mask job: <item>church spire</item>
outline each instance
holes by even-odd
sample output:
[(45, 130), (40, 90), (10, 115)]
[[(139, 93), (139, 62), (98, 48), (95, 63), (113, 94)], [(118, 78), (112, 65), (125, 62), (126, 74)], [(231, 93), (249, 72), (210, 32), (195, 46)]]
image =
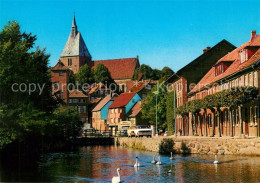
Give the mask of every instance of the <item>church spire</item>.
[(71, 36), (74, 37), (77, 35), (77, 27), (75, 17), (75, 12), (74, 12), (72, 25), (71, 30)]

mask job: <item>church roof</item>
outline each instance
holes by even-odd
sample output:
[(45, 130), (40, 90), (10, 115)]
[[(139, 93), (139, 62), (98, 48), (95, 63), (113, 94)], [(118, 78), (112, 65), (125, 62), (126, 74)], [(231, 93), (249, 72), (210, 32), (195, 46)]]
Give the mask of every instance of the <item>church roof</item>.
[(112, 78), (116, 80), (117, 79), (131, 79), (133, 76), (136, 68), (138, 68), (140, 64), (138, 58), (125, 58), (121, 59), (103, 60), (97, 60), (93, 62), (94, 64), (93, 68), (99, 64), (104, 64), (102, 65), (106, 66), (110, 73)]
[(71, 30), (71, 32), (69, 36), (65, 46), (60, 56), (62, 57), (73, 56), (80, 56), (91, 57), (91, 56), (86, 45), (80, 32), (78, 30), (77, 32), (77, 27), (75, 17), (74, 15)]

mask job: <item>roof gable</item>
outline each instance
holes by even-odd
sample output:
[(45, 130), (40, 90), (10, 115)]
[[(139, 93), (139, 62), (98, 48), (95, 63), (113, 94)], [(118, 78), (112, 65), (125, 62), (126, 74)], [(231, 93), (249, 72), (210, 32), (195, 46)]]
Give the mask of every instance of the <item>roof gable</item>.
[(54, 71), (56, 70), (57, 71), (66, 70), (70, 70), (59, 60), (55, 66), (50, 69)]
[(82, 92), (76, 89), (74, 91), (73, 89), (70, 93), (69, 91), (69, 98), (87, 98), (87, 96)]
[(100, 101), (96, 107), (91, 111), (94, 112), (102, 110), (102, 109), (110, 100), (114, 100), (115, 99), (114, 96), (118, 94), (113, 93), (115, 94), (109, 95), (111, 94), (108, 95)]
[(141, 107), (141, 101), (139, 101), (139, 103), (138, 101), (130, 111), (129, 113), (129, 117), (134, 117), (138, 115), (142, 108)]

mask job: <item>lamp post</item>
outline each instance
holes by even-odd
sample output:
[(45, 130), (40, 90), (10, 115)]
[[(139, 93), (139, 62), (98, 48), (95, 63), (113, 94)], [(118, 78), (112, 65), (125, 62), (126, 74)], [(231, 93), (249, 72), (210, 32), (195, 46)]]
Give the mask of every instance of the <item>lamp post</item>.
[(175, 122), (174, 129), (175, 127), (174, 131), (175, 129), (175, 135), (173, 136), (177, 137), (177, 134), (176, 129), (177, 131), (176, 124), (176, 89), (174, 92), (174, 124)]
[(157, 91), (152, 92), (156, 95), (156, 135), (158, 135), (158, 131), (157, 124), (158, 126), (157, 115), (157, 97), (159, 93), (158, 88)]

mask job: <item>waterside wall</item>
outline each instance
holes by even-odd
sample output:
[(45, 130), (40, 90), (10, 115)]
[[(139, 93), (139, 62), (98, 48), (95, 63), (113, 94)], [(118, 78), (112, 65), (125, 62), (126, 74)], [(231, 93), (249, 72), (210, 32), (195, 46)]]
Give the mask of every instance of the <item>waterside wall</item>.
[[(175, 153), (179, 153), (182, 154), (186, 153), (203, 154), (212, 154), (233, 155), (247, 155), (260, 156), (260, 138), (245, 139), (231, 138), (210, 138), (204, 137), (206, 138), (192, 137), (180, 137), (176, 138), (164, 137), (167, 138), (173, 139), (174, 143), (174, 147)], [(145, 138), (135, 138), (119, 137), (115, 139), (115, 144), (126, 147), (139, 149), (148, 151), (159, 152), (159, 147), (161, 143), (164, 138), (163, 137)]]

